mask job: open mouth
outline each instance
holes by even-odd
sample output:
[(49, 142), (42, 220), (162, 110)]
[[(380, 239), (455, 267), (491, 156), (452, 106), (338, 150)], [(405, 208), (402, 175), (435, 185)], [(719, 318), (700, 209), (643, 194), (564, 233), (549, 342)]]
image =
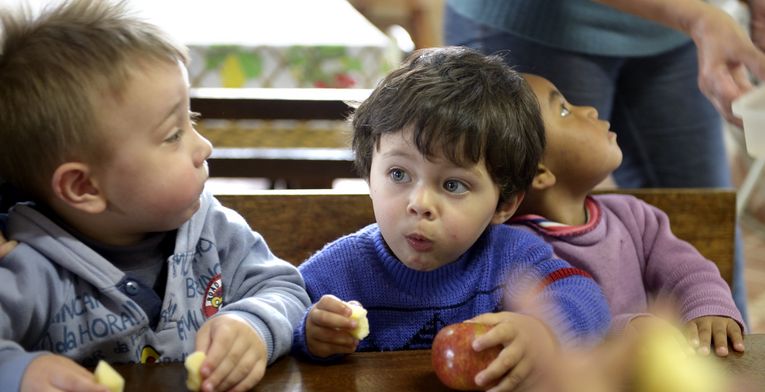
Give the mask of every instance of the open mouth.
[(433, 246), (433, 242), (427, 238), (421, 235), (415, 234), (410, 234), (405, 237), (410, 247), (419, 252), (425, 252), (431, 250)]

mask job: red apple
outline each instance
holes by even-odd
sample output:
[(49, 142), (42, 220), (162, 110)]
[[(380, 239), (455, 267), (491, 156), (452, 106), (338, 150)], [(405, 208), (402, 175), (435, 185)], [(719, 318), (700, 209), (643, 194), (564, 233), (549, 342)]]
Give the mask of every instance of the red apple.
[(491, 326), (484, 324), (468, 322), (463, 322), (449, 325), (443, 328), (437, 333), (432, 346), (432, 364), (436, 374), (441, 381), (450, 388), (464, 391), (481, 389), (474, 382), (476, 374), (487, 367), (500, 353), (502, 346), (491, 347), (479, 352), (473, 351), (472, 344), (474, 338), (489, 331)]

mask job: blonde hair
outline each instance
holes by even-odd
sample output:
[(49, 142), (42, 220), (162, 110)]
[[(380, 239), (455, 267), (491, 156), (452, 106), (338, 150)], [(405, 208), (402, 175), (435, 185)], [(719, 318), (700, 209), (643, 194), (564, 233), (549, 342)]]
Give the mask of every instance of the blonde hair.
[(174, 42), (157, 27), (130, 14), (124, 1), (72, 0), (42, 10), (36, 17), (26, 8), (0, 10), (0, 114), (0, 176), (32, 197), (41, 198), (48, 194), (51, 175), (59, 164), (70, 161), (101, 162), (108, 154), (102, 133), (98, 131), (95, 116), (98, 106), (98, 93), (109, 92), (119, 96), (134, 66), (148, 60), (188, 63), (186, 48)]

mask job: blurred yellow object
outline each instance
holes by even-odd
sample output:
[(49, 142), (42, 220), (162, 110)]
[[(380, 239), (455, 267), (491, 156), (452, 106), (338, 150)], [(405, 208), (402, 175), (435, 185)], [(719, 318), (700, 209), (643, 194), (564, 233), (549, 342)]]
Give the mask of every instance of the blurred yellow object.
[(203, 362), (206, 357), (205, 353), (200, 351), (196, 351), (188, 356), (185, 361), (184, 364), (188, 374), (187, 375), (186, 386), (189, 391), (199, 391), (201, 387), (201, 378), (200, 369)]
[(719, 362), (715, 362), (714, 356), (702, 356), (694, 354), (689, 345), (682, 339), (678, 339), (679, 331), (672, 326), (652, 328), (639, 339), (634, 377), (634, 392), (723, 392), (727, 390), (728, 382), (726, 375)]
[(105, 386), (109, 389), (110, 392), (123, 392), (125, 382), (123, 377), (106, 362), (100, 359), (94, 371), (94, 375), (98, 384)]

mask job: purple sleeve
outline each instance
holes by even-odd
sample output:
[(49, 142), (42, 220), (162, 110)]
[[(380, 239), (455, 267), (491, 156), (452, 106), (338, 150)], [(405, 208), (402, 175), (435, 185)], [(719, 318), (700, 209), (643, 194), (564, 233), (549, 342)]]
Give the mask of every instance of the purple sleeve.
[[(664, 212), (655, 207), (643, 202), (639, 202), (642, 206), (644, 222), (643, 233), (643, 245), (646, 262), (644, 279), (647, 292), (655, 294), (667, 294), (675, 301), (684, 323), (702, 316), (722, 316), (734, 319), (744, 328), (743, 320), (733, 300), (730, 288), (721, 276), (717, 266), (698, 252), (691, 244), (678, 238), (671, 232), (669, 219)], [(640, 218), (636, 212), (636, 218)]]

